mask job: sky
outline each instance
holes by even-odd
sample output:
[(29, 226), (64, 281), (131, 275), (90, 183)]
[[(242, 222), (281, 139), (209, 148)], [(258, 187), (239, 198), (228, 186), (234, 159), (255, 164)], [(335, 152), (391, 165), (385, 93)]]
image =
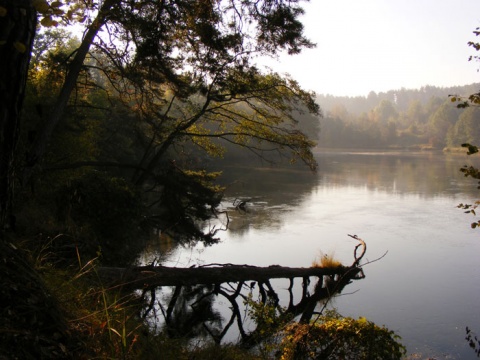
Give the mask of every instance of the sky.
[(480, 81), (480, 62), (468, 61), (469, 55), (480, 55), (471, 47), (467, 45), (468, 41), (480, 42), (480, 36), (476, 37), (473, 32), (480, 24), (480, 0), (329, 0), (312, 0), (304, 4), (305, 14), (301, 19), (304, 24), (307, 37), (318, 45), (315, 49), (306, 49), (299, 55), (290, 56), (281, 55), (278, 61), (269, 60), (264, 62), (275, 71), (289, 74), (301, 84), (305, 89), (314, 91), (318, 94), (331, 94), (337, 96), (367, 96), (369, 92), (383, 92), (402, 88), (417, 89), (426, 85), (443, 87), (472, 84)]

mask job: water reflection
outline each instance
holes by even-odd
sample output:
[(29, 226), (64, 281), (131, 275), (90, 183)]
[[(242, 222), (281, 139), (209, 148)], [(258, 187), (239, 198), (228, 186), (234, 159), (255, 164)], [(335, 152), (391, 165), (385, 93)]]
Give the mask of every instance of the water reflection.
[[(213, 264), (194, 269), (166, 269), (165, 267), (147, 268), (150, 272), (161, 271), (165, 274), (160, 279), (165, 279), (166, 271), (177, 271), (176, 286), (167, 288), (153, 284), (143, 291), (142, 296), (149, 305), (142, 316), (150, 322), (161, 327), (164, 333), (173, 338), (188, 340), (209, 337), (217, 343), (221, 343), (229, 332), (240, 339), (243, 346), (253, 347), (274, 334), (280, 326), (297, 318), (300, 323), (309, 324), (314, 315), (316, 307), (321, 303), (325, 307), (329, 300), (354, 281), (366, 278), (361, 263), (366, 251), (365, 243), (356, 236), (351, 236), (360, 243), (355, 247), (353, 264), (349, 266), (324, 261), (311, 268), (290, 268), (276, 265), (262, 268), (245, 265)], [(279, 295), (286, 290), (288, 294), (286, 298)], [(179, 270), (184, 274), (183, 278), (178, 274)], [(223, 321), (229, 313), (229, 321)], [(141, 286), (147, 286), (142, 280)], [(190, 273), (185, 277), (185, 270)], [(279, 281), (284, 283), (279, 287)], [(153, 280), (151, 274), (148, 279)]]
[[(189, 339), (200, 337), (206, 337), (211, 334), (219, 334), (222, 327), (223, 318), (218, 310), (214, 310), (214, 303), (215, 299), (212, 293), (214, 286), (198, 285), (192, 286), (176, 287), (172, 293), (166, 308), (160, 308), (164, 317), (163, 328), (164, 332), (172, 338)], [(161, 302), (156, 303), (161, 306)]]
[(339, 153), (325, 153), (317, 154), (317, 160), (319, 164), (319, 173), (320, 183), (329, 184), (336, 187), (355, 186), (365, 186), (370, 190), (380, 190), (388, 193), (405, 194), (417, 194), (422, 197), (430, 197), (440, 195), (454, 195), (460, 192), (475, 194), (475, 188), (471, 186), (471, 182), (463, 181), (464, 177), (458, 169), (465, 164), (480, 164), (476, 158), (458, 154), (428, 153), (395, 152), (375, 153), (362, 153), (343, 152)]
[[(223, 210), (229, 212), (229, 232), (237, 237), (241, 237), (253, 229), (270, 229), (278, 232), (289, 218), (288, 213), (296, 209), (315, 192), (328, 190), (333, 191), (337, 189), (343, 192), (349, 188), (364, 188), (369, 191), (379, 191), (400, 196), (415, 195), (421, 198), (432, 198), (440, 196), (457, 197), (461, 194), (465, 195), (464, 201), (475, 199), (478, 194), (476, 190), (475, 181), (465, 178), (459, 170), (465, 164), (480, 164), (476, 158), (458, 154), (394, 152), (375, 153), (333, 152), (324, 152), (316, 155), (319, 166), (317, 174), (301, 169), (287, 170), (283, 169), (231, 167), (225, 169), (221, 180), (226, 189), (226, 196), (222, 204)], [(240, 199), (248, 199), (244, 210), (237, 207), (234, 203)]]

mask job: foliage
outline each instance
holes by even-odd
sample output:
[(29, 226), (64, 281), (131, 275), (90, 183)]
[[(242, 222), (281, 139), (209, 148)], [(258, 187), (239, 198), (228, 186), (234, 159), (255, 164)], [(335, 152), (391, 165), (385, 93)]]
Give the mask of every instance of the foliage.
[(197, 221), (204, 221), (212, 217), (216, 216), (216, 209), (220, 202), (222, 195), (222, 188), (214, 184), (215, 180), (221, 173), (210, 173), (204, 170), (197, 171), (189, 170), (183, 170), (177, 166), (175, 162), (171, 162), (168, 166), (167, 164), (163, 173), (158, 175), (157, 180), (162, 186), (158, 200), (155, 194), (151, 194), (154, 200), (159, 201), (159, 205), (154, 207), (157, 211), (153, 213), (150, 219), (156, 226), (166, 233), (172, 232), (179, 241), (184, 240), (191, 242), (199, 239), (203, 240), (206, 244), (211, 244), (217, 241), (215, 237), (216, 231), (205, 234), (197, 228)]
[(480, 93), (470, 94), (467, 98), (453, 95), (451, 95), (450, 99), (452, 103), (458, 102), (457, 107), (460, 108), (466, 108), (472, 106), (476, 106), (480, 105)]
[[(480, 92), (476, 92), (467, 96), (467, 97), (455, 95), (449, 95), (452, 102), (457, 103), (457, 107), (462, 109), (467, 108), (471, 106), (480, 106)], [(469, 40), (468, 45), (472, 47), (477, 51), (480, 51), (480, 42), (470, 41)], [(480, 56), (476, 55), (471, 55), (468, 60), (471, 61), (473, 60), (478, 61), (480, 60)], [(480, 28), (476, 28), (473, 32), (476, 36), (480, 36)]]
[(476, 334), (468, 327), (466, 327), (466, 336), (465, 341), (466, 339), (469, 345), (474, 351), (477, 355), (477, 357), (480, 357), (480, 342)]
[[(479, 169), (473, 166), (468, 166), (466, 165), (459, 170), (463, 172), (465, 177), (471, 177), (475, 179), (480, 179), (480, 173)], [(480, 201), (477, 201), (473, 204), (465, 204), (461, 203), (457, 207), (466, 211), (464, 212), (476, 216), (476, 208), (480, 205)], [(470, 143), (466, 143), (461, 146), (468, 149), (467, 155), (477, 154), (478, 150), (478, 147), (474, 145), (468, 144)], [(473, 229), (480, 226), (480, 220), (477, 221), (470, 224)], [(477, 183), (479, 184), (477, 188), (480, 189), (480, 181)]]
[(81, 22), (85, 21), (85, 17), (83, 13), (86, 9), (85, 3), (81, 1), (75, 0), (33, 0), (33, 5), (41, 17), (40, 24), (45, 28), (57, 27), (60, 23), (67, 24), (71, 22)]
[(429, 124), (427, 132), (431, 144), (437, 147), (442, 148), (446, 145), (446, 136), (450, 130), (454, 125), (457, 121), (459, 112), (456, 108), (451, 106), (447, 101), (437, 108), (437, 110), (430, 116), (428, 125)]
[(480, 143), (480, 131), (477, 122), (478, 117), (480, 113), (480, 109), (476, 107), (470, 107), (464, 110), (460, 115), (454, 126), (450, 130), (447, 134), (447, 142), (450, 147), (458, 146), (458, 144), (469, 143)]
[[(283, 50), (297, 54), (302, 48), (314, 46), (303, 36), (303, 26), (297, 18), (304, 12), (296, 2), (278, 3), (273, 1), (249, 2), (204, 2), (200, 7), (196, 1), (172, 1), (165, 6), (143, 1), (125, 2), (117, 0), (101, 2), (93, 1), (86, 4), (86, 34), (78, 50), (67, 64), (69, 69), (60, 95), (51, 116), (28, 153), (27, 168), (43, 157), (47, 141), (51, 138), (53, 130), (60, 121), (73, 84), (99, 87), (111, 97), (118, 97), (143, 124), (144, 152), (133, 181), (138, 185), (145, 185), (171, 148), (190, 142), (212, 153), (218, 151), (208, 138), (220, 137), (256, 152), (255, 145), (248, 145), (249, 138), (274, 145), (266, 151), (289, 151), (293, 160), (301, 159), (311, 167), (315, 165), (309, 149), (314, 145), (296, 127), (292, 113), (297, 110), (301, 113), (303, 104), (308, 111), (318, 115), (319, 109), (313, 99), (313, 94), (302, 90), (295, 81), (273, 74), (262, 74), (251, 62), (255, 55), (274, 55)], [(82, 66), (89, 68), (85, 82), (79, 82)], [(110, 36), (94, 38), (101, 29), (106, 30)], [(24, 178), (28, 179), (31, 170), (26, 169)], [(77, 2), (69, 3), (61, 6), (74, 6)], [(247, 29), (242, 25), (249, 22)], [(86, 54), (91, 46), (90, 56)]]
[(418, 89), (400, 89), (384, 92), (366, 97), (339, 97), (328, 95), (321, 95), (317, 96), (318, 101), (324, 111), (324, 118), (320, 119), (321, 129), (319, 140), (319, 146), (336, 148), (340, 147), (351, 148), (398, 148), (421, 149), (443, 149), (446, 145), (450, 148), (456, 148), (458, 143), (465, 142), (472, 142), (479, 137), (477, 128), (475, 125), (476, 109), (466, 115), (452, 104), (450, 100), (445, 98), (451, 93), (465, 94), (475, 90), (479, 84), (468, 85), (446, 88), (440, 88), (429, 86)]
[(88, 240), (90, 253), (95, 253), (100, 246), (103, 261), (119, 265), (131, 262), (141, 247), (140, 235), (138, 231), (142, 206), (141, 195), (127, 182), (123, 179), (114, 177), (98, 171), (90, 171), (72, 180), (56, 191), (57, 212), (60, 220), (90, 228), (92, 238)]
[[(476, 109), (480, 104), (480, 92), (477, 92), (470, 95), (467, 99), (455, 96), (451, 96), (451, 102), (458, 102), (457, 107), (462, 109), (474, 107)], [(470, 347), (479, 358), (480, 356), (480, 342), (476, 334), (467, 326), (466, 329), (466, 335), (465, 339)], [(475, 179), (480, 179), (480, 170), (473, 166), (468, 166), (466, 165), (459, 170), (464, 173), (465, 177), (469, 176)], [(476, 211), (475, 211), (480, 204), (480, 200), (476, 200), (474, 204), (459, 204), (458, 208), (465, 210), (465, 213), (476, 215)], [(467, 148), (467, 155), (472, 155), (479, 152), (478, 146), (469, 143), (465, 143), (460, 146)], [(469, 42), (468, 45), (473, 47), (476, 51), (480, 51), (480, 43), (476, 42)], [(471, 223), (472, 230), (480, 226), (480, 219), (475, 222)], [(480, 56), (470, 56), (469, 61), (474, 59), (478, 61), (480, 60)], [(480, 36), (480, 28), (476, 28), (474, 32), (476, 36)], [(477, 188), (480, 189), (480, 180)], [(477, 123), (475, 127), (479, 127)], [(478, 142), (478, 138), (474, 140)]]
[(364, 318), (355, 319), (341, 316), (335, 312), (328, 312), (325, 316), (321, 316), (316, 322), (309, 324), (292, 323), (285, 328), (280, 359), (354, 359), (358, 360), (365, 359), (400, 359), (405, 355), (406, 351), (399, 341), (400, 337), (393, 332), (383, 327), (378, 326)]
[[(236, 145), (268, 161), (278, 160), (270, 154), (279, 154), (293, 162), (302, 161), (314, 170), (316, 164), (310, 149), (315, 145), (300, 129), (315, 128), (319, 110), (312, 93), (304, 90), (293, 79), (270, 72), (260, 72), (252, 62), (256, 55), (272, 56), (283, 50), (297, 54), (302, 48), (314, 46), (303, 36), (303, 27), (297, 18), (304, 12), (296, 1), (286, 4), (269, 1), (207, 2), (199, 6), (197, 1), (172, 1), (166, 6), (144, 1), (125, 2), (118, 0), (84, 2), (71, 0), (57, 1), (37, 0), (34, 5), (41, 14), (43, 28), (37, 35), (30, 70), (28, 94), (17, 167), (25, 167), (21, 179), (25, 183), (35, 183), (45, 178), (43, 171), (63, 169), (57, 173), (60, 186), (69, 186), (68, 181), (83, 174), (81, 168), (87, 166), (107, 171), (111, 177), (128, 179), (132, 186), (149, 192), (148, 199), (153, 206), (147, 216), (149, 221), (160, 213), (163, 218), (157, 221), (163, 229), (181, 229), (195, 236), (202, 236), (195, 223), (212, 215), (212, 208), (219, 200), (219, 188), (211, 192), (205, 184), (206, 175), (187, 174), (189, 168), (201, 169), (208, 158), (222, 155), (227, 145)], [(72, 38), (61, 26), (73, 23), (86, 28), (81, 43)], [(167, 164), (174, 158), (181, 171), (173, 174)], [(193, 153), (200, 163), (192, 164)], [(103, 30), (110, 36), (96, 36)], [(250, 24), (247, 29), (242, 26), (247, 20)], [(298, 118), (307, 119), (300, 126)]]
[[(475, 211), (480, 204), (480, 201), (477, 201), (473, 204), (464, 204), (462, 203), (457, 206), (459, 208), (465, 210), (465, 213), (474, 215), (475, 216), (476, 215), (476, 211)], [(474, 229), (480, 226), (480, 220), (477, 221), (472, 223), (471, 224), (471, 228)]]
[(383, 326), (378, 326), (364, 318), (354, 319), (342, 316), (335, 310), (324, 310), (324, 315), (319, 316), (316, 320), (308, 324), (295, 321), (291, 316), (285, 316), (285, 310), (273, 303), (271, 298), (265, 303), (258, 301), (254, 301), (250, 295), (246, 300), (248, 307), (249, 315), (253, 320), (257, 327), (254, 333), (257, 337), (258, 345), (257, 349), (262, 353), (265, 358), (270, 358), (274, 353), (276, 358), (285, 359), (377, 359), (401, 359), (406, 353), (405, 347), (399, 342), (400, 337)]
[(245, 303), (248, 307), (248, 314), (254, 322), (256, 326), (255, 333), (252, 335), (257, 337), (259, 341), (266, 338), (270, 337), (279, 331), (278, 330), (292, 320), (291, 315), (286, 314), (285, 309), (275, 304), (273, 299), (269, 297), (266, 303), (253, 300), (251, 292), (245, 300)]
[[(477, 107), (480, 103), (480, 93), (475, 93), (470, 95), (467, 99), (460, 97), (451, 95), (451, 102), (461, 102), (456, 106), (461, 109), (466, 109), (466, 112), (461, 115), (468, 114), (476, 114)], [(465, 177), (471, 177), (475, 179), (480, 179), (480, 170), (473, 166), (468, 166), (466, 165), (459, 170), (464, 173)], [(476, 208), (480, 205), (480, 201), (477, 201), (473, 204), (459, 204), (458, 208), (465, 210), (465, 213), (476, 215)], [(472, 155), (478, 153), (478, 146), (472, 144), (469, 142), (480, 141), (476, 137), (473, 141), (466, 142), (461, 145), (463, 148), (467, 148), (467, 155)], [(480, 43), (470, 42), (468, 44), (473, 47), (476, 51), (480, 51)], [(480, 226), (480, 219), (477, 221), (470, 224), (473, 229)], [(478, 61), (480, 58), (477, 56), (470, 56), (469, 61), (473, 59)], [(479, 27), (473, 32), (476, 36), (480, 35)], [(478, 125), (474, 123), (471, 127), (477, 129)], [(480, 180), (478, 188), (480, 190)]]

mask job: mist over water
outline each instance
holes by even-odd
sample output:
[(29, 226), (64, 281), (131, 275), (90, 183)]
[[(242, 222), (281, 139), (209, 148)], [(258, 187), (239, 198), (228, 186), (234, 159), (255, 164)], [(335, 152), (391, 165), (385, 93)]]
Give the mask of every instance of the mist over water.
[[(442, 359), (475, 359), (475, 355), (464, 339), (466, 326), (480, 333), (480, 316), (478, 300), (480, 296), (480, 230), (471, 229), (470, 224), (475, 218), (456, 207), (460, 203), (473, 203), (479, 196), (476, 180), (465, 178), (458, 168), (476, 161), (474, 157), (438, 153), (368, 152), (323, 152), (316, 154), (320, 169), (315, 174), (297, 169), (241, 168), (226, 168), (222, 180), (227, 187), (223, 206), (229, 217), (229, 230), (218, 233), (221, 243), (210, 247), (174, 248), (168, 252), (151, 249), (144, 256), (144, 260), (161, 255), (164, 265), (184, 267), (195, 264), (226, 263), (266, 266), (274, 264), (295, 267), (308, 267), (319, 254), (332, 254), (346, 265), (353, 263), (353, 250), (357, 242), (346, 234), (356, 234), (367, 242), (367, 261), (373, 261), (364, 267), (366, 278), (351, 284), (332, 303), (343, 316), (363, 316), (379, 325), (383, 324), (401, 336), (409, 354), (417, 353)], [(227, 223), (224, 216), (204, 226), (209, 228)], [(247, 202), (244, 211), (233, 206), (237, 198)]]

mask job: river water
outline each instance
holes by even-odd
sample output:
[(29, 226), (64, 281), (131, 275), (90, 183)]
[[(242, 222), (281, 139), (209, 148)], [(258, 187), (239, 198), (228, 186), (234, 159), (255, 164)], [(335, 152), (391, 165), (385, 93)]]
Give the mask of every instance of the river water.
[[(458, 168), (479, 160), (465, 155), (446, 155), (439, 153), (375, 152), (320, 152), (316, 153), (319, 169), (315, 174), (299, 169), (282, 170), (263, 167), (226, 167), (222, 180), (227, 188), (223, 208), (229, 215), (229, 230), (218, 233), (220, 243), (211, 247), (174, 248), (168, 252), (151, 250), (143, 260), (161, 255), (164, 265), (180, 267), (213, 263), (246, 264), (264, 266), (275, 264), (294, 267), (307, 267), (321, 254), (329, 254), (348, 265), (353, 262), (353, 250), (357, 242), (346, 234), (356, 234), (367, 243), (366, 261), (372, 262), (364, 267), (366, 278), (351, 284), (331, 303), (343, 316), (363, 316), (398, 333), (412, 358), (461, 359), (476, 359), (465, 339), (466, 325), (480, 334), (480, 230), (471, 229), (470, 224), (475, 218), (456, 207), (460, 203), (471, 203), (480, 197), (475, 180), (464, 177)], [(245, 211), (232, 206), (237, 198), (247, 201)], [(217, 227), (226, 222), (225, 217), (207, 224), (206, 228)]]

